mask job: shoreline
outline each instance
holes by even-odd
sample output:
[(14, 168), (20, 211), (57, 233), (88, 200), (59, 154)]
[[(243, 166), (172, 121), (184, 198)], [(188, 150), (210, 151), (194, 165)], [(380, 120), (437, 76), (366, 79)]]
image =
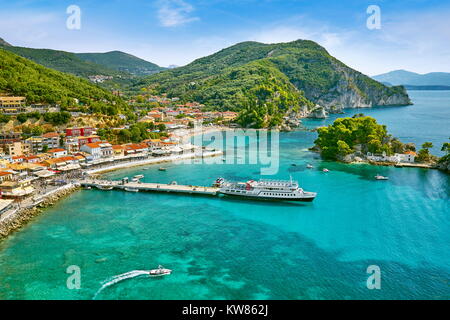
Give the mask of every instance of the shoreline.
[[(80, 189), (80, 185), (70, 183), (53, 190), (37, 198), (33, 198), (31, 203), (23, 207), (13, 208), (0, 215), (0, 242), (4, 240), (13, 233), (19, 231), (35, 218), (42, 214), (44, 210), (54, 205), (61, 200), (69, 196)], [(137, 161), (129, 163), (120, 163), (116, 165), (86, 171), (89, 175), (94, 174), (100, 174), (128, 168), (183, 160), (218, 156), (223, 154), (223, 151), (219, 150), (215, 151), (207, 151), (200, 154), (196, 153), (191, 153), (182, 155), (165, 157)]]
[(69, 196), (80, 189), (80, 186), (73, 184), (68, 184), (52, 191), (40, 197), (41, 199), (36, 202), (24, 207), (7, 211), (0, 216), (0, 242), (4, 240), (9, 236), (16, 232), (20, 231), (24, 227), (30, 223), (35, 218), (41, 215), (45, 209), (54, 205), (59, 201)]
[(98, 174), (124, 169), (135, 167), (150, 165), (154, 165), (154, 164), (171, 162), (190, 159), (195, 159), (199, 158), (212, 157), (223, 155), (223, 151), (217, 150), (219, 151), (211, 151), (203, 152), (200, 154), (194, 153), (184, 154), (176, 156), (172, 156), (156, 158), (135, 161), (113, 165), (102, 168), (87, 170), (85, 172), (90, 175)]

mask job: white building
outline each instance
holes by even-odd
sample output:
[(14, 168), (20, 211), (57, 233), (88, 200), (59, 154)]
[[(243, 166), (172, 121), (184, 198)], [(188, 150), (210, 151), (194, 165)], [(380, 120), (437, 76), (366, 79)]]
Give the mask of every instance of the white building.
[(68, 155), (67, 150), (60, 148), (56, 149), (54, 149), (48, 150), (48, 153), (51, 154), (52, 158), (59, 158), (64, 157)]
[(108, 158), (113, 156), (113, 150), (112, 145), (106, 142), (98, 142), (94, 143), (89, 143), (84, 145), (79, 149), (89, 154), (93, 157), (93, 160), (95, 160), (103, 158)]

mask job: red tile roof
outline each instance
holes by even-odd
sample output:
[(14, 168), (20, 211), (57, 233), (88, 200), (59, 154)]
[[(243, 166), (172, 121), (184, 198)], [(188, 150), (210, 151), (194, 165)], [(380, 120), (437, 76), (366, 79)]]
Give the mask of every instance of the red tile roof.
[(48, 150), (48, 153), (50, 153), (63, 152), (67, 150), (60, 148), (56, 148), (54, 149)]

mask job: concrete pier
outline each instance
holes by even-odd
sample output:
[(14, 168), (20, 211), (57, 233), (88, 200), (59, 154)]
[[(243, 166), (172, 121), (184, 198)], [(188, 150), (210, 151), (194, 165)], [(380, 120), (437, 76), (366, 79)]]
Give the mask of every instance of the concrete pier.
[(200, 186), (184, 185), (168, 184), (150, 183), (143, 183), (131, 182), (123, 184), (122, 181), (96, 180), (92, 181), (86, 180), (88, 181), (80, 181), (80, 184), (84, 187), (88, 187), (95, 188), (99, 189), (103, 187), (111, 187), (117, 190), (123, 190), (128, 189), (137, 190), (140, 192), (158, 192), (177, 193), (192, 194), (207, 195), (214, 196), (218, 194), (219, 188), (211, 187)]

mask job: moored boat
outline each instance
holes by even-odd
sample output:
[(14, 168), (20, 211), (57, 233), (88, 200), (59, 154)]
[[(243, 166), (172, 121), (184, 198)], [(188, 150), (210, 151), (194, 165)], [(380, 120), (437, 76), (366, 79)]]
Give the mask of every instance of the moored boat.
[(113, 186), (103, 185), (97, 185), (96, 187), (101, 190), (106, 191), (114, 190), (113, 189), (114, 187)]
[(330, 170), (326, 168), (322, 170), (322, 171), (326, 173), (330, 172)]
[(306, 168), (307, 167), (309, 169), (313, 169), (314, 168), (311, 164), (307, 164)]
[(389, 178), (384, 176), (382, 176), (378, 174), (375, 176), (376, 181), (377, 180), (389, 180)]
[(123, 189), (126, 191), (129, 192), (139, 192), (139, 189), (137, 188), (127, 187)]
[(162, 171), (167, 171), (167, 169), (162, 167), (161, 167), (157, 170)]
[(298, 181), (288, 180), (290, 181), (278, 180), (261, 180), (257, 181), (251, 180), (247, 182), (228, 182), (222, 178), (218, 178), (213, 186), (219, 187), (219, 193), (226, 195), (240, 197), (249, 198), (257, 200), (297, 201), (306, 202), (312, 202), (318, 193), (305, 191), (299, 187)]

